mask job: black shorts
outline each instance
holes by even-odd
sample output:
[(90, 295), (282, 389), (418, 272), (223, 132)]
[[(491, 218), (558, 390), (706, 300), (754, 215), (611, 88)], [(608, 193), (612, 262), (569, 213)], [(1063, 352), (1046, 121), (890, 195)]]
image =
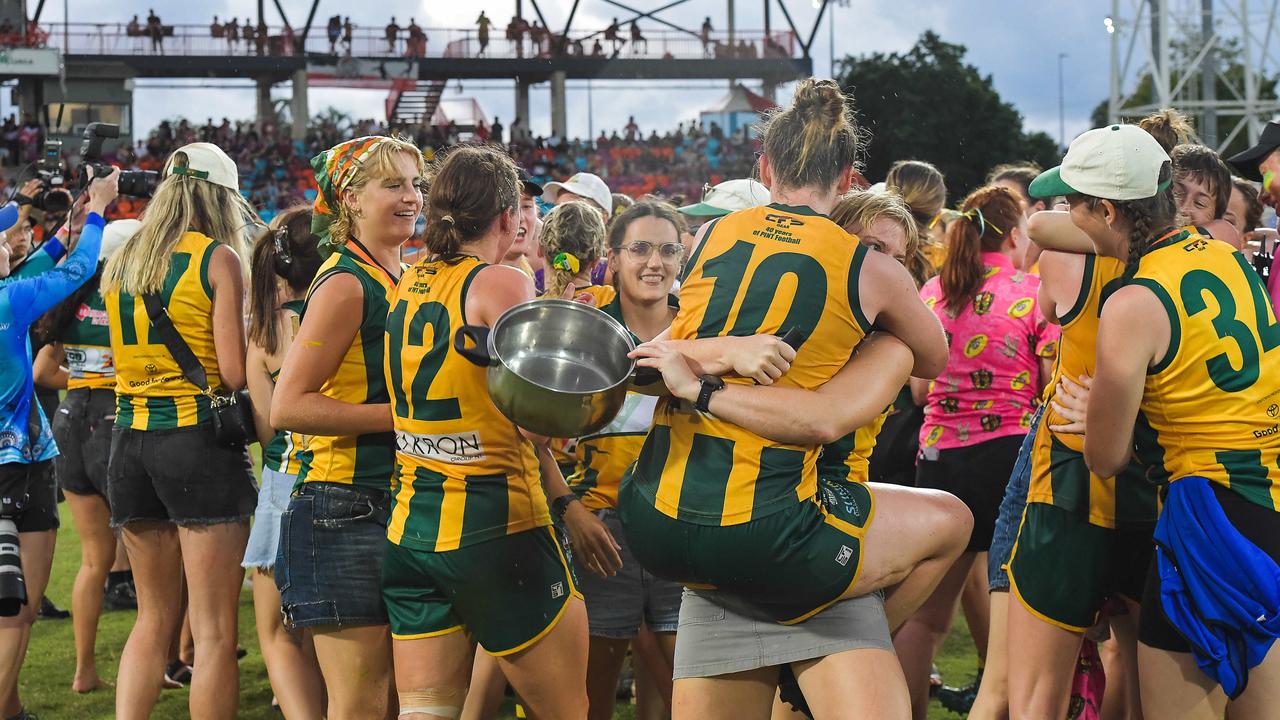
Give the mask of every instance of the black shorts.
[(56, 530), (60, 525), (57, 504), (57, 490), (50, 460), (31, 463), (0, 463), (0, 492), (11, 492), (22, 497), (15, 522), (19, 533), (38, 532)]
[[(1215, 483), (1211, 483), (1211, 487), (1227, 519), (1238, 532), (1278, 563), (1280, 563), (1280, 525), (1277, 521), (1277, 512), (1246, 500), (1238, 494)], [(1190, 653), (1193, 648), (1169, 621), (1164, 611), (1160, 595), (1161, 585), (1157, 564), (1154, 556), (1148, 569), (1142, 600), (1138, 634), (1139, 641), (1150, 647), (1171, 652)]]
[(118, 426), (113, 429), (108, 475), (108, 487), (112, 527), (120, 527), (132, 522), (167, 522), (179, 525), (203, 525), (247, 521), (255, 512), (257, 495), (249, 456), (245, 448), (231, 449), (217, 442), (211, 421), (193, 427), (143, 431)]
[(112, 389), (77, 388), (69, 391), (52, 417), (51, 428), (60, 453), (54, 461), (58, 485), (65, 491), (79, 495), (97, 495), (107, 499), (107, 474), (117, 397)]
[(1020, 434), (993, 439), (970, 446), (939, 450), (936, 459), (926, 459), (922, 456), (917, 462), (916, 487), (944, 490), (961, 499), (971, 511), (974, 521), (973, 530), (966, 550), (970, 552), (986, 552), (990, 547), (999, 510), (1006, 486), (1012, 474), (1024, 435)]

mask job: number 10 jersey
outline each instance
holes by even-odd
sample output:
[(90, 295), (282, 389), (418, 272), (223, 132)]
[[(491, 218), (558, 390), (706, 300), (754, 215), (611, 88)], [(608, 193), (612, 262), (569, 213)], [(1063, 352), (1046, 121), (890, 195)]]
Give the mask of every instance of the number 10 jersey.
[[(681, 285), (680, 310), (670, 329), (674, 339), (783, 334), (794, 329), (805, 334), (795, 360), (778, 384), (814, 390), (840, 371), (870, 327), (859, 303), (859, 274), (868, 249), (828, 218), (808, 208), (776, 204), (735, 212), (714, 222), (690, 263)], [(816, 495), (818, 445), (794, 445), (772, 442), (736, 425), (693, 410), (688, 404), (668, 399), (659, 405), (632, 479), (662, 514), (696, 524), (728, 526), (745, 523), (809, 500)], [(727, 377), (726, 382), (751, 383), (749, 379)]]

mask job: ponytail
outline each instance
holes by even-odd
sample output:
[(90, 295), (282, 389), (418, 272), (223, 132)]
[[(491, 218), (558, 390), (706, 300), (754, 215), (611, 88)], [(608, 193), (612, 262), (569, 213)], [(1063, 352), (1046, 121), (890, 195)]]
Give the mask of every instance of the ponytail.
[(556, 207), (545, 217), (539, 240), (547, 260), (545, 297), (559, 297), (582, 270), (594, 266), (606, 252), (604, 246), (606, 229), (598, 211), (584, 202), (574, 201)]
[(975, 191), (964, 200), (961, 214), (948, 228), (947, 243), (948, 253), (939, 273), (943, 299), (951, 316), (956, 318), (979, 292), (985, 279), (985, 269), (982, 259), (982, 253), (999, 251), (1005, 241), (1022, 220), (1023, 216), (1020, 200), (1004, 187), (988, 186)]
[(319, 237), (311, 232), (312, 214), (311, 207), (299, 206), (285, 211), (277, 215), (272, 222), (255, 240), (252, 251), (249, 296), (249, 341), (273, 354), (280, 350), (281, 341), (276, 314), (278, 307), (278, 281), (282, 279), (295, 294), (305, 293), (322, 262), (318, 249)]

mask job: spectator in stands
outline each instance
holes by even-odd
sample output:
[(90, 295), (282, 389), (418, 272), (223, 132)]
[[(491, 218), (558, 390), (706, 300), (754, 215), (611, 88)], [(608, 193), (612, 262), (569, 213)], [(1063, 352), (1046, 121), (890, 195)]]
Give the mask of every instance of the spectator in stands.
[(327, 25), (327, 35), (330, 45), (330, 54), (336, 54), (336, 46), (338, 41), (341, 36), (342, 28), (342, 20), (340, 15), (330, 16)]
[(242, 37), (245, 43), (246, 51), (252, 50), (255, 46), (255, 27), (249, 18), (246, 18), (242, 26)]
[(408, 35), (408, 39), (406, 55), (410, 57), (420, 58), (425, 56), (426, 52), (427, 36), (421, 27), (417, 25), (415, 19), (411, 17), (410, 24), (407, 29)]
[(700, 33), (700, 39), (703, 47), (704, 55), (709, 54), (710, 38), (711, 34), (713, 31), (713, 27), (709, 16), (706, 16), (702, 25)]
[(637, 140), (639, 131), (639, 127), (635, 121), (634, 116), (629, 116), (628, 123), (625, 127), (624, 131), (627, 142), (633, 142)]
[(483, 10), (477, 19), (479, 50), (476, 56), (481, 57), (485, 55), (490, 39), (489, 33), (491, 22)]
[(258, 56), (263, 56), (267, 55), (268, 28), (264, 20), (260, 19), (255, 34), (255, 38)]
[[(220, 23), (216, 14), (215, 13), (210, 28), (210, 36), (213, 38), (220, 38), (223, 36), (224, 30), (222, 23)], [(0, 32), (3, 32), (3, 26), (0, 26)]]
[(147, 31), (151, 41), (152, 51), (164, 54), (163, 45), (163, 26), (160, 19), (156, 14), (153, 9), (150, 9), (147, 21)]
[(527, 22), (518, 16), (513, 16), (506, 29), (506, 39), (514, 45), (516, 52), (517, 58), (523, 58), (523, 38), (529, 27)]
[(488, 141), (499, 144), (503, 144), (504, 142), (503, 134), (504, 130), (504, 126), (500, 123), (500, 119), (495, 115), (494, 121), (491, 127)]
[(594, 42), (591, 54), (592, 57), (604, 57), (604, 52), (602, 44), (598, 37)]
[(647, 41), (639, 28), (637, 19), (633, 19), (630, 25), (630, 36), (633, 47), (633, 54), (638, 54), (640, 45), (644, 44), (644, 51), (647, 52)]
[(133, 37), (142, 35), (142, 27), (139, 20), (139, 16), (135, 14), (127, 25), (126, 28), (126, 32), (127, 36)]
[(385, 37), (388, 44), (388, 53), (394, 55), (396, 52), (396, 43), (398, 38), (398, 34), (401, 28), (397, 24), (394, 16), (392, 16), (390, 21), (385, 30)]
[(620, 26), (616, 17), (604, 32), (605, 39), (613, 43), (613, 55), (616, 57), (619, 53), (621, 48), (625, 41), (619, 35)]
[(238, 20), (234, 17), (225, 23), (224, 28), (224, 34), (229, 47), (233, 52), (238, 47), (239, 41), (239, 27)]
[(349, 16), (343, 18), (344, 19), (342, 27), (342, 40), (348, 54), (351, 52), (353, 33), (353, 26), (350, 20)]

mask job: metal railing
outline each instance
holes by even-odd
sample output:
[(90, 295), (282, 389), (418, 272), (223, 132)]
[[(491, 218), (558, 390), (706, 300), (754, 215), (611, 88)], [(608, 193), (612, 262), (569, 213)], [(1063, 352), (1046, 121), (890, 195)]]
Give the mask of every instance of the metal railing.
[[(605, 39), (603, 30), (571, 32), (561, 44), (559, 35), (541, 33), (536, 42), (528, 32), (518, 39), (509, 39), (504, 29), (493, 26), (484, 44), (477, 28), (422, 28), (427, 42), (412, 42), (405, 27), (389, 40), (385, 28), (354, 27), (349, 43), (341, 37), (331, 45), (324, 25), (311, 29), (305, 44), (305, 52), (370, 57), (530, 58), (555, 56), (642, 59), (674, 59), (794, 57), (798, 45), (792, 32), (738, 31), (731, 46), (727, 33), (711, 32), (706, 39), (675, 31), (647, 31), (634, 43), (625, 25), (616, 40)], [(245, 26), (238, 26), (233, 36), (225, 26), (199, 25), (161, 25), (161, 31), (153, 36), (146, 27), (127, 23), (46, 23), (26, 34), (13, 34), (10, 46), (54, 47), (70, 54), (212, 56), (244, 55), (287, 56), (298, 54), (298, 32), (283, 26), (267, 26), (262, 36), (254, 26), (249, 40), (244, 39)]]

